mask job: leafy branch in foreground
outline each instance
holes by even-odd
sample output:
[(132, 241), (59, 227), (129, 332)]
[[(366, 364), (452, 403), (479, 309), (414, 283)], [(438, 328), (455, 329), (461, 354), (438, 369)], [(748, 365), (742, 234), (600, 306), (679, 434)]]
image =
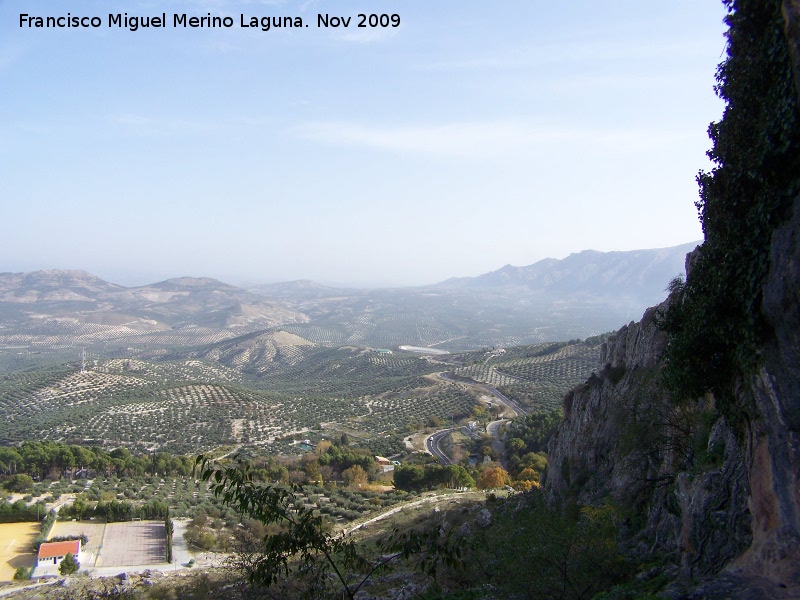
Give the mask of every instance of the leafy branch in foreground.
[(303, 590), (293, 590), (298, 596), (318, 598), (323, 596), (352, 599), (373, 575), (389, 570), (399, 559), (415, 558), (415, 567), (427, 575), (435, 578), (439, 564), (456, 569), (460, 564), (459, 550), (450, 544), (450, 537), (436, 527), (426, 531), (397, 530), (373, 547), (359, 543), (346, 531), (334, 531), (327, 520), (303, 503), (302, 486), (296, 485), (288, 487), (253, 482), (252, 472), (246, 462), (239, 460), (231, 466), (223, 466), (200, 454), (196, 459), (203, 480), (209, 482), (211, 491), (226, 504), (266, 526), (268, 531), (259, 543), (245, 550), (236, 564), (247, 572), (251, 583), (260, 586), (285, 585), (302, 582)]

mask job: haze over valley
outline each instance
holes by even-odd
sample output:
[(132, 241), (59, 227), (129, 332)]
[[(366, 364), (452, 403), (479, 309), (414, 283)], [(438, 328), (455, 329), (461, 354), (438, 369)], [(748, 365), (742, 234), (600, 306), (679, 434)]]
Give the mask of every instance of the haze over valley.
[(153, 356), (169, 348), (207, 345), (258, 332), (283, 330), (310, 343), (328, 347), (345, 346), (393, 348), (404, 345), (455, 351), (582, 338), (618, 328), (661, 299), (670, 280), (683, 273), (683, 260), (695, 243), (672, 248), (608, 253), (585, 251), (560, 260), (547, 259), (526, 267), (507, 266), (479, 277), (450, 279), (434, 285), (392, 289), (336, 289), (304, 280), (243, 289), (208, 278), (178, 278), (129, 289), (81, 271), (47, 271), (0, 275), (0, 351), (8, 355), (61, 351), (74, 354), (83, 347), (94, 357)]
[(143, 0), (9, 1), (0, 4), (0, 191), (0, 596), (15, 600), (314, 599), (565, 600), (800, 599), (800, 119), (800, 0), (641, 3), (440, 0), (434, 3), (282, 0), (147, 3)]
[(241, 289), (210, 278), (183, 277), (129, 289), (82, 271), (44, 271), (0, 274), (0, 371), (6, 374), (0, 397), (7, 418), (0, 434), (7, 443), (33, 438), (106, 444), (124, 443), (127, 447), (189, 452), (233, 444), (291, 451), (291, 435), (330, 436), (345, 432), (369, 444), (379, 443), (398, 452), (401, 432), (413, 433), (430, 419), (468, 420), (482, 393), (435, 376), (440, 371), (452, 371), (452, 377), (499, 387), (525, 410), (557, 409), (563, 394), (599, 367), (600, 335), (617, 328), (660, 299), (669, 281), (682, 274), (685, 255), (695, 244), (670, 248), (606, 253), (585, 250), (561, 260), (547, 259), (525, 267), (508, 266), (474, 278), (453, 278), (428, 286), (391, 289), (337, 289), (304, 280)]

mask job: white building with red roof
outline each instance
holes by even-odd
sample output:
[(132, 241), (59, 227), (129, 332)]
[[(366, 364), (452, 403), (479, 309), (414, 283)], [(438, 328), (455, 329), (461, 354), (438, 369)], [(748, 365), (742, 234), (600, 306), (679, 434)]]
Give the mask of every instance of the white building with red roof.
[(58, 567), (67, 554), (72, 554), (78, 562), (81, 562), (81, 540), (68, 540), (70, 541), (50, 542), (45, 542), (40, 545), (37, 557), (36, 570), (37, 575), (42, 575), (48, 573), (53, 573), (58, 574)]

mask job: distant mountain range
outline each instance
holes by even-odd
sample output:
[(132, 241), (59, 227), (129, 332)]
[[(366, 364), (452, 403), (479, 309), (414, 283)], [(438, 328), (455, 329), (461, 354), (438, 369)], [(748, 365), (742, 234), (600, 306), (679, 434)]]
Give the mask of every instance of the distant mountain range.
[(544, 293), (557, 294), (572, 294), (576, 293), (606, 296), (626, 294), (643, 302), (654, 304), (664, 299), (666, 284), (678, 274), (684, 273), (684, 256), (700, 243), (696, 242), (669, 248), (627, 251), (603, 252), (588, 250), (573, 254), (562, 260), (548, 258), (525, 267), (505, 266), (499, 270), (475, 277), (455, 278), (441, 283), (438, 287), (481, 288), (524, 287)]
[(209, 278), (176, 278), (145, 286), (127, 288), (110, 283), (84, 271), (59, 271), (52, 270), (16, 274), (0, 273), (0, 349), (33, 349), (40, 351), (74, 347), (126, 348), (132, 345), (153, 348), (207, 343), (284, 324), (306, 321), (307, 317), (265, 297)]
[(561, 260), (546, 259), (525, 267), (506, 267), (477, 277), (455, 278), (433, 285), (407, 288), (364, 290), (329, 287), (305, 280), (258, 286), (246, 290), (208, 278), (180, 278), (129, 288), (107, 282), (87, 272), (50, 270), (27, 273), (0, 273), (0, 352), (38, 352), (83, 347), (102, 353), (159, 353), (168, 348), (208, 345), (261, 331), (285, 331), (317, 345), (332, 346), (352, 345), (393, 348), (403, 344), (463, 350), (486, 346), (511, 345), (583, 337), (610, 330), (640, 315), (643, 309), (662, 300), (669, 280), (682, 273), (685, 255), (695, 247), (693, 243), (671, 248), (607, 253), (587, 250)]

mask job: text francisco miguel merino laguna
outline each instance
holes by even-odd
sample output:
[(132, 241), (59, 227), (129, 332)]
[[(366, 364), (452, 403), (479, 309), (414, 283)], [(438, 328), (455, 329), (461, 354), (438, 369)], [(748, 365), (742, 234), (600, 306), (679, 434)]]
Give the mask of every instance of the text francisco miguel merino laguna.
[[(26, 14), (19, 14), (19, 28), (75, 28), (79, 29), (100, 28), (104, 26), (135, 31), (142, 29), (177, 28), (231, 28), (235, 26), (242, 28), (257, 28), (263, 31), (269, 31), (274, 28), (299, 28), (310, 27), (300, 16), (248, 16), (240, 13), (238, 21), (230, 16), (212, 16), (210, 12), (205, 16), (195, 16), (174, 13), (169, 20), (166, 13), (154, 16), (130, 16), (126, 13), (109, 14), (105, 20), (99, 16), (76, 16), (68, 13), (64, 16), (38, 16)], [(332, 16), (328, 14), (318, 14), (316, 27), (321, 28), (345, 28), (350, 26), (374, 28), (398, 27), (400, 23), (400, 16), (396, 14), (358, 14), (355, 18), (351, 16)]]

